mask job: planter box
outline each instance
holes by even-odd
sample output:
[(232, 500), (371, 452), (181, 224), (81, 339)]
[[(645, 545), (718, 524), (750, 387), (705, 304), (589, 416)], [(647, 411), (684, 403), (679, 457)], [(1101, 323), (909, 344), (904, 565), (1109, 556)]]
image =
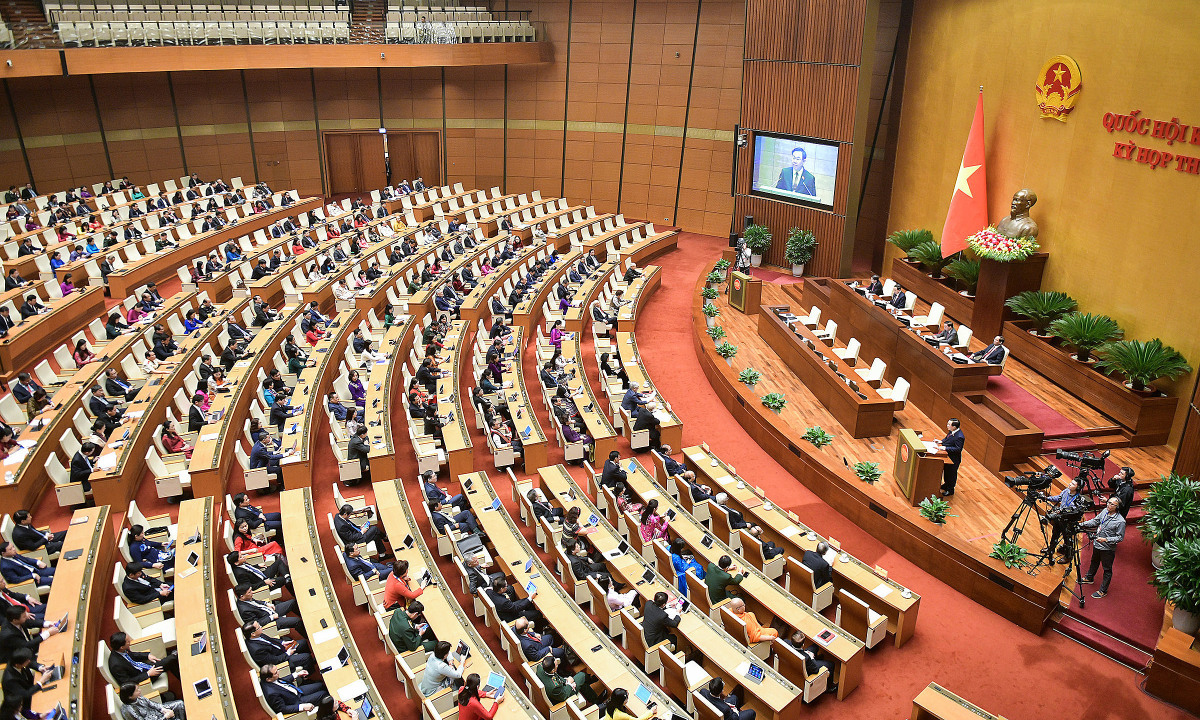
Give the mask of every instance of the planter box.
[(1178, 404), (1177, 397), (1146, 397), (1126, 388), (1123, 382), (1096, 371), (1093, 367), (1071, 359), (1069, 350), (1059, 348), (1030, 334), (1017, 322), (1004, 322), (1003, 334), (1013, 354), (1025, 364), (1114, 420), (1132, 434), (1131, 443), (1134, 447), (1162, 444), (1167, 441)]
[(919, 267), (898, 258), (892, 265), (891, 275), (894, 280), (915, 293), (921, 299), (929, 303), (938, 302), (945, 307), (947, 315), (960, 323), (965, 323), (974, 330), (972, 324), (975, 301), (960, 294), (951, 287), (930, 277)]
[(1043, 270), (1048, 257), (1048, 253), (1037, 253), (1023, 262), (1003, 263), (985, 259), (981, 260), (980, 276), (970, 325), (975, 335), (986, 342), (996, 335), (1001, 334), (1002, 323), (1017, 318), (1004, 304), (1006, 300), (1024, 291), (1040, 289)]

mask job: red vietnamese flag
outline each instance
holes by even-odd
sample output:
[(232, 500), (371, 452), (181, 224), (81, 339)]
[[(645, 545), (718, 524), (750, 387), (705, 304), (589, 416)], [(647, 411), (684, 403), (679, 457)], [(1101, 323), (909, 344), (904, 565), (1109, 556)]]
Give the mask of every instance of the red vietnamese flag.
[(963, 156), (958, 172), (944, 227), (941, 236), (942, 257), (948, 257), (967, 248), (966, 238), (988, 227), (985, 162), (983, 102), (981, 89)]

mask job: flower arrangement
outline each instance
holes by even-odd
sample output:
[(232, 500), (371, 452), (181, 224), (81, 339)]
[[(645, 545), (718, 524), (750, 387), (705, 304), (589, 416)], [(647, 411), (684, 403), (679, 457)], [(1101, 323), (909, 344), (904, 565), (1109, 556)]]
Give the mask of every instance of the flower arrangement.
[(834, 436), (828, 433), (818, 426), (814, 426), (807, 429), (801, 437), (819, 448), (832, 443)]
[(994, 226), (990, 226), (967, 238), (968, 247), (979, 257), (1001, 262), (1012, 262), (1025, 260), (1038, 251), (1039, 245), (1033, 237), (1010, 238), (999, 233)]
[(879, 480), (883, 473), (878, 462), (859, 461), (850, 467), (861, 480), (871, 484)]
[(724, 281), (724, 274), (715, 270), (706, 277), (706, 282), (712, 285), (716, 285)]
[(762, 396), (761, 401), (763, 405), (777, 412), (783, 409), (787, 402), (783, 394), (775, 392)]
[(752, 386), (760, 382), (762, 378), (762, 374), (753, 368), (746, 368), (741, 371), (738, 377), (739, 382)]
[(725, 259), (719, 259), (714, 265), (714, 271), (717, 272), (724, 273), (730, 266), (730, 262)]
[(715, 347), (716, 352), (724, 358), (729, 359), (733, 357), (737, 354), (738, 350), (737, 346), (727, 342), (723, 342)]

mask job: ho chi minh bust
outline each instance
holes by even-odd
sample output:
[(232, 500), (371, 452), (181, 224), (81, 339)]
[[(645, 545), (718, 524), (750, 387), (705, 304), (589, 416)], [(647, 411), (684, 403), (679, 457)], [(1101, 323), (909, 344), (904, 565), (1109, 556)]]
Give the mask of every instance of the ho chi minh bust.
[(1036, 195), (1030, 190), (1026, 188), (1015, 193), (1012, 200), (1010, 216), (1003, 219), (996, 225), (996, 229), (1000, 234), (1010, 238), (1027, 237), (1037, 238), (1039, 230), (1038, 226), (1029, 215), (1029, 210), (1037, 201)]

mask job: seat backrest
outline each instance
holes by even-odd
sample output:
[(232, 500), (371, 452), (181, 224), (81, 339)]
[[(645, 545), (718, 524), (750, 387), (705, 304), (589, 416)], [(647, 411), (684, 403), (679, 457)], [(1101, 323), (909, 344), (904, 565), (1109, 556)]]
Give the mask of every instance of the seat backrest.
[(898, 377), (893, 385), (892, 400), (899, 402), (906, 401), (910, 387), (909, 381), (902, 377)]
[(846, 348), (848, 357), (857, 358), (861, 348), (861, 342), (856, 338), (852, 338), (848, 342)]
[(930, 311), (928, 315), (929, 320), (929, 324), (935, 326), (941, 323), (945, 308), (940, 302), (934, 302), (931, 307)]
[(964, 325), (960, 325), (958, 329), (958, 345), (962, 347), (967, 347), (972, 336), (972, 330), (968, 327)]
[(868, 379), (874, 380), (882, 378), (884, 372), (886, 368), (886, 364), (882, 359), (877, 357), (874, 360), (870, 368), (870, 375)]

